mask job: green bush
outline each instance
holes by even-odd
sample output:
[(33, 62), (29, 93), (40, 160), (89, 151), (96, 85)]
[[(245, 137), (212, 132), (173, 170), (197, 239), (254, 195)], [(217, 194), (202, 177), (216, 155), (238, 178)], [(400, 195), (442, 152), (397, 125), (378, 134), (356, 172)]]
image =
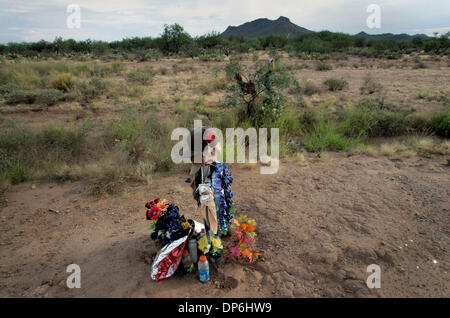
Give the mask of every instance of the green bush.
[(64, 162), (66, 163), (77, 159), (81, 154), (85, 142), (88, 126), (86, 125), (80, 128), (73, 126), (66, 128), (62, 128), (55, 124), (51, 124), (43, 128), (42, 132), (37, 137), (37, 143), (41, 149), (46, 152), (47, 159), (56, 162)]
[(120, 118), (112, 121), (105, 134), (105, 139), (110, 146), (116, 146), (125, 153), (132, 164), (139, 165), (139, 163), (145, 162), (149, 165), (153, 167), (153, 171), (167, 172), (173, 167), (173, 163), (171, 159), (171, 147), (167, 147), (171, 143), (170, 138), (169, 127), (153, 116), (144, 114), (140, 112), (134, 107), (128, 107)]
[(17, 90), (13, 90), (6, 94), (5, 98), (7, 104), (13, 105), (21, 103), (29, 104), (33, 104), (35, 101), (37, 96), (36, 92), (18, 89)]
[(433, 132), (442, 137), (446, 138), (450, 138), (450, 107), (449, 107), (444, 111), (433, 115), (429, 122), (429, 126), (432, 131)]
[(10, 93), (14, 91), (19, 90), (19, 87), (17, 85), (9, 83), (1, 85), (0, 86), (0, 94), (1, 96), (5, 96)]
[(342, 79), (333, 78), (329, 78), (324, 81), (324, 85), (328, 87), (328, 90), (333, 91), (338, 91), (342, 90), (347, 87), (348, 87), (348, 83), (346, 80)]
[(407, 132), (407, 122), (405, 112), (386, 110), (377, 100), (362, 99), (358, 104), (343, 111), (339, 117), (341, 131), (347, 136), (358, 138), (392, 136), (398, 136)]
[(231, 83), (228, 88), (225, 98), (225, 106), (232, 107), (238, 107), (238, 117), (241, 122), (249, 121), (253, 125), (259, 127), (263, 125), (270, 125), (278, 119), (282, 112), (285, 100), (283, 92), (292, 84), (292, 77), (287, 72), (285, 68), (281, 65), (274, 69), (268, 64), (264, 64), (261, 62), (256, 62), (250, 72), (243, 72), (248, 68), (244, 65), (242, 65), (235, 61), (231, 60), (229, 64), (225, 67), (227, 81)]
[(99, 77), (93, 77), (87, 82), (82, 82), (77, 84), (76, 87), (79, 93), (79, 97), (82, 102), (87, 102), (100, 96), (108, 91), (109, 82)]
[(137, 69), (131, 70), (133, 71), (128, 72), (127, 77), (129, 81), (133, 83), (137, 83), (143, 85), (147, 85), (151, 83), (153, 75), (153, 73), (151, 69), (143, 70)]
[(58, 101), (59, 101), (62, 96), (62, 92), (60, 90), (54, 89), (48, 89), (44, 90), (41, 90), (36, 96), (36, 102), (38, 103), (45, 104), (49, 106), (53, 105)]
[(328, 62), (322, 61), (317, 61), (315, 65), (315, 69), (318, 71), (325, 71), (332, 70), (332, 66)]
[(346, 150), (350, 145), (348, 140), (339, 133), (337, 127), (333, 122), (321, 120), (313, 126), (312, 132), (309, 136), (304, 139), (304, 143), (308, 151), (315, 152), (320, 152), (326, 150), (330, 150), (334, 151), (341, 150)]
[(316, 111), (312, 110), (306, 110), (300, 117), (299, 122), (301, 130), (306, 133), (311, 133), (318, 124), (320, 122), (321, 118), (319, 114)]
[(15, 121), (5, 119), (0, 117), (0, 192), (4, 191), (9, 185), (25, 181), (38, 175), (42, 176), (41, 171), (58, 164), (64, 164), (76, 161), (82, 153), (86, 142), (86, 136), (90, 127), (87, 123), (81, 127), (72, 126), (68, 128), (64, 128), (54, 125), (45, 126), (41, 131), (33, 131), (24, 127), (19, 123)]

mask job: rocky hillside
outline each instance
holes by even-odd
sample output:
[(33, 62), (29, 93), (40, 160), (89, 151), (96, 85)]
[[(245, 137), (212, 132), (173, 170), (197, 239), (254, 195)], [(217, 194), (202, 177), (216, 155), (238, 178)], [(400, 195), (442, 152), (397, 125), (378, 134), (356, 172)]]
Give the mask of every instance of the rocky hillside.
[(262, 18), (249, 22), (243, 24), (239, 26), (229, 26), (222, 34), (223, 38), (227, 38), (231, 35), (236, 36), (242, 36), (246, 38), (251, 38), (264, 37), (270, 35), (285, 35), (289, 37), (295, 37), (301, 34), (312, 32), (309, 30), (304, 28), (297, 25), (293, 23), (286, 17), (281, 16), (275, 20), (270, 20), (266, 18)]

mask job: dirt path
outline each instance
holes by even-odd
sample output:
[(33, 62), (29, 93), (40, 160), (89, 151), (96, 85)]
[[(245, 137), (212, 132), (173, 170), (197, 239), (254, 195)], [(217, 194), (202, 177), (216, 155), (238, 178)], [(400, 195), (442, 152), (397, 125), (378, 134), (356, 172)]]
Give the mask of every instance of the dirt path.
[[(155, 178), (150, 185), (137, 185), (122, 196), (99, 200), (87, 195), (82, 183), (35, 183), (27, 183), (16, 186), (0, 200), (0, 245), (0, 296), (77, 297), (101, 296), (112, 297), (325, 297), (449, 297), (449, 237), (450, 175), (445, 158), (431, 159), (397, 159), (358, 157), (346, 158), (332, 154), (327, 161), (302, 167), (294, 163), (282, 163), (278, 175), (260, 175), (258, 169), (249, 170), (233, 166), (235, 202), (238, 212), (256, 218), (258, 223), (256, 245), (264, 254), (264, 259), (250, 266), (233, 260), (228, 252), (218, 268), (212, 268), (211, 281), (204, 286), (193, 276), (177, 272), (173, 278), (156, 283), (150, 279), (150, 266), (158, 246), (149, 238), (143, 205), (147, 200), (162, 196), (179, 205), (182, 214), (198, 219), (185, 175)], [(81, 289), (69, 289), (65, 286), (66, 266), (72, 262), (81, 266)], [(381, 265), (381, 289), (367, 289), (365, 282), (368, 276), (365, 268), (370, 264)], [(223, 245), (231, 246), (233, 238), (226, 238)]]

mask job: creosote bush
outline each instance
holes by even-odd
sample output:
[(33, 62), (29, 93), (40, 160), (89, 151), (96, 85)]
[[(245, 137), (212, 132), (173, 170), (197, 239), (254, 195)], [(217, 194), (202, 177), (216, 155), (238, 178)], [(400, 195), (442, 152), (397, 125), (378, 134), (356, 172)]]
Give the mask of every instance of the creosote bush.
[(342, 79), (333, 78), (329, 78), (324, 81), (324, 85), (327, 86), (329, 91), (339, 91), (345, 89), (347, 86), (348, 88), (348, 83), (346, 80)]

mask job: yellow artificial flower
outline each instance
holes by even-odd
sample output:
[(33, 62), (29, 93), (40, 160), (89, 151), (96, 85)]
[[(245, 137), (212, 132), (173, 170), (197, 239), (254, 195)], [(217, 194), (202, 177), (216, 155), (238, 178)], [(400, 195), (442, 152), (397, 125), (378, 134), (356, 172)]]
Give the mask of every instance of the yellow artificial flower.
[(186, 221), (187, 222), (183, 222), (182, 225), (183, 229), (186, 230), (190, 227), (190, 223)]

